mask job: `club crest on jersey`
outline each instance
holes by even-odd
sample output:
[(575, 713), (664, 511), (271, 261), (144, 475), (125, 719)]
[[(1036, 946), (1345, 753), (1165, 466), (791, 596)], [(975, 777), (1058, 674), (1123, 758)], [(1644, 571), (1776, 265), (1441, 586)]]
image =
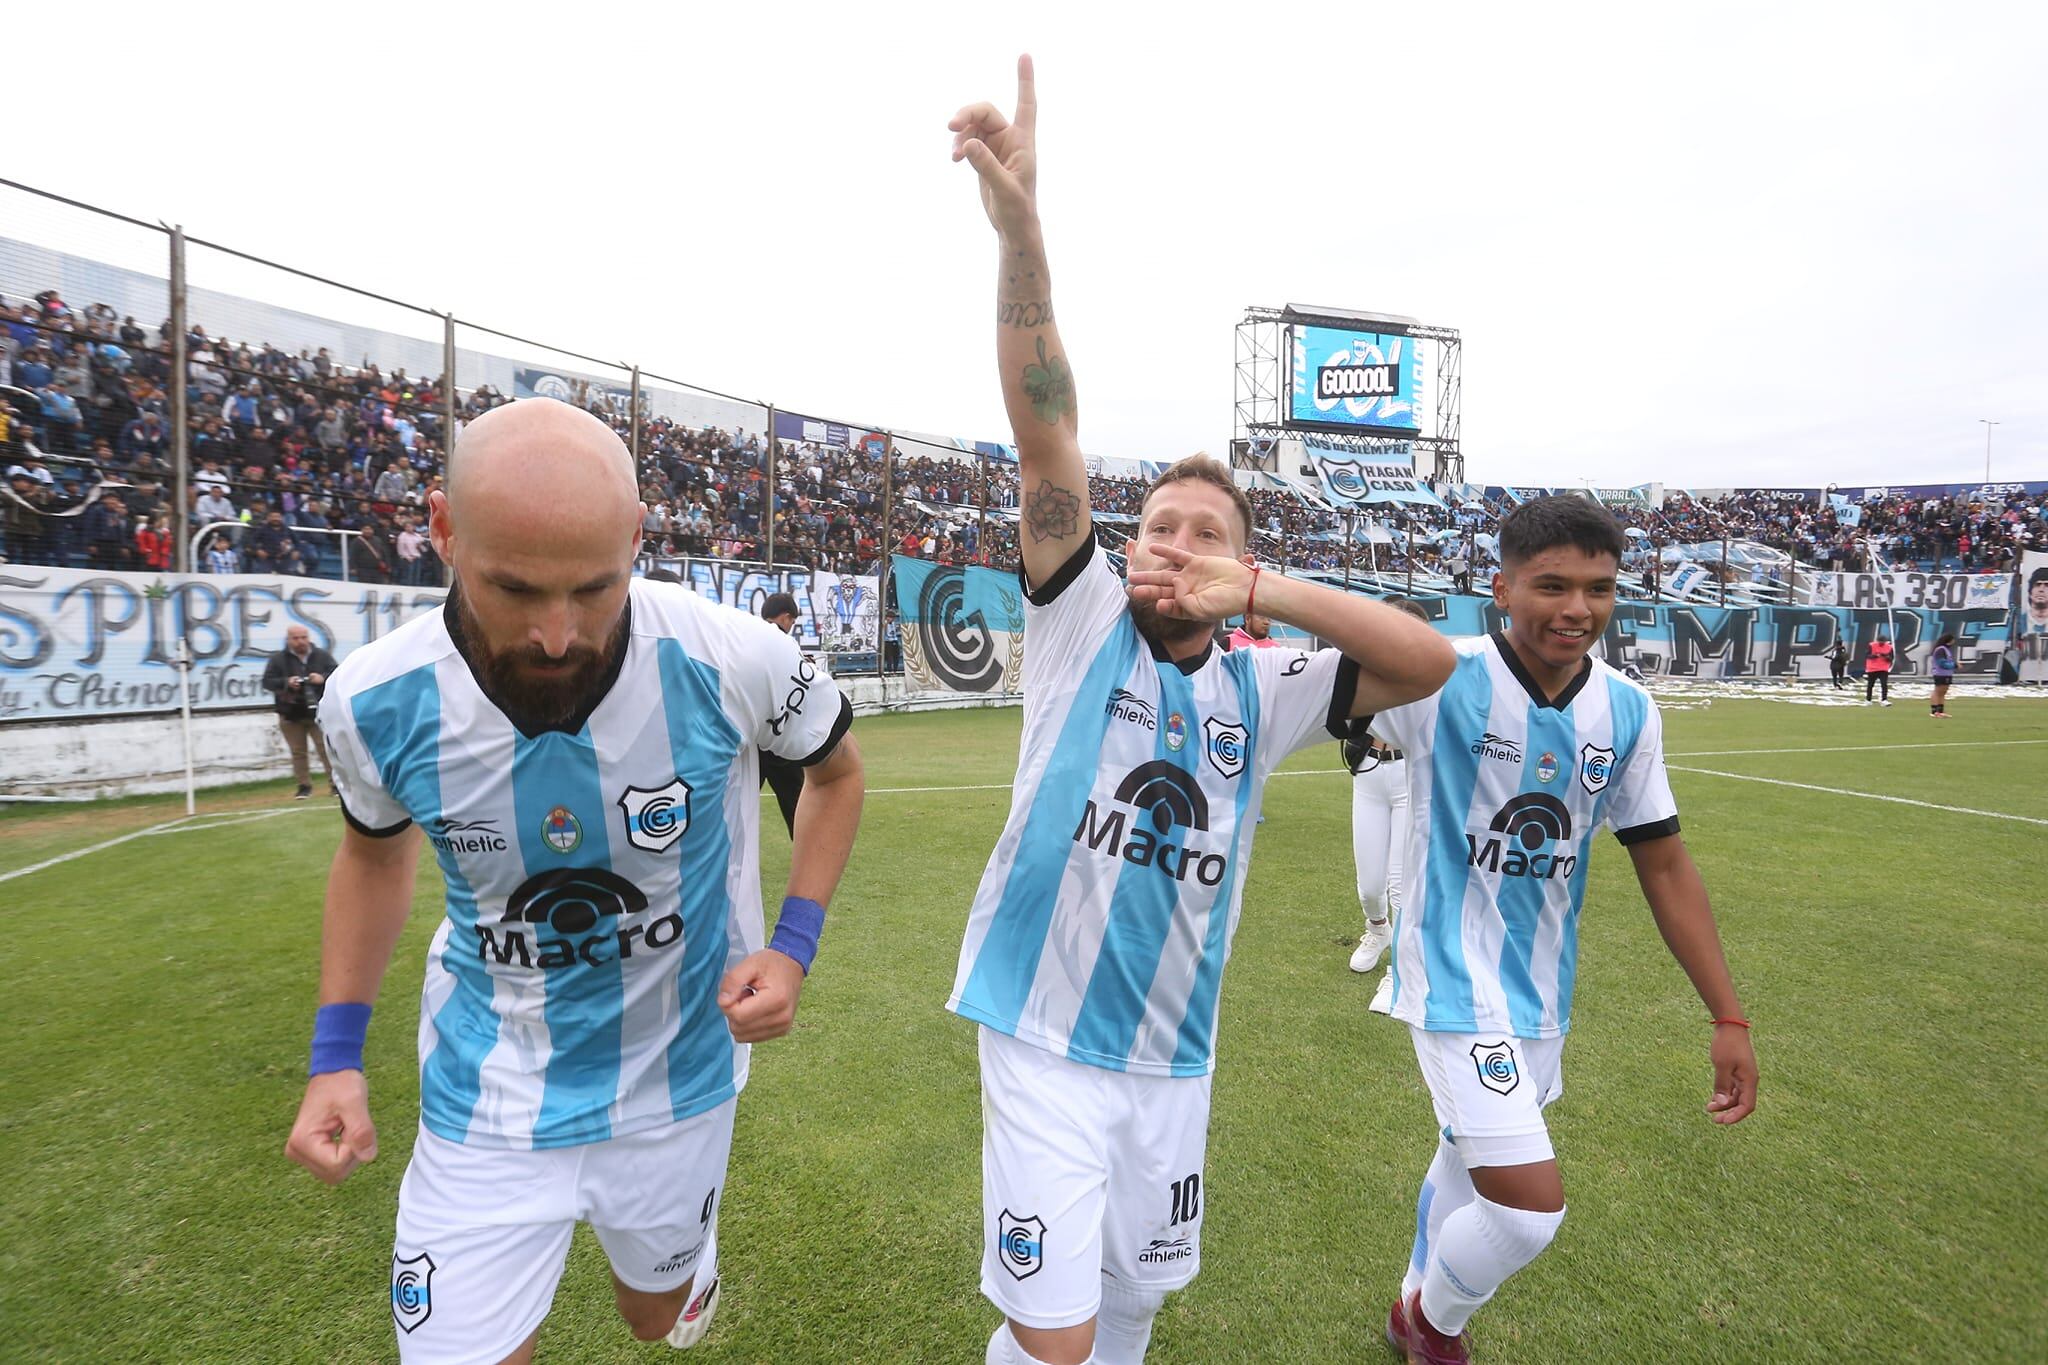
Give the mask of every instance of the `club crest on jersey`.
[(1512, 1046), (1506, 1040), (1493, 1044), (1474, 1044), (1470, 1050), (1476, 1065), (1480, 1082), (1491, 1091), (1503, 1095), (1511, 1093), (1519, 1083), (1519, 1070)]
[(1583, 786), (1589, 794), (1598, 794), (1606, 787), (1611, 777), (1616, 754), (1612, 748), (1587, 744), (1582, 747), (1580, 755), (1580, 778)]
[(1535, 774), (1540, 784), (1549, 784), (1558, 774), (1558, 765), (1556, 757), (1553, 753), (1546, 751), (1540, 757), (1535, 768)]
[(1019, 1219), (1006, 1208), (1001, 1211), (999, 1219), (999, 1260), (1015, 1279), (1022, 1280), (1038, 1272), (1043, 1267), (1043, 1242), (1045, 1223), (1036, 1215)]
[(423, 1251), (413, 1256), (402, 1258), (394, 1257), (391, 1289), (392, 1311), (395, 1324), (408, 1335), (430, 1318), (432, 1307), (430, 1285), (435, 1266), (429, 1254)]
[(651, 790), (630, 785), (616, 801), (624, 816), (628, 839), (633, 846), (651, 853), (663, 853), (673, 847), (687, 829), (690, 822), (690, 786), (678, 778), (665, 786)]
[(541, 823), (541, 837), (546, 844), (557, 853), (569, 854), (579, 847), (583, 837), (581, 824), (575, 814), (562, 805), (550, 810)]
[(1164, 733), (1166, 746), (1171, 751), (1178, 752), (1183, 748), (1187, 737), (1186, 721), (1178, 711), (1168, 715)]
[(1205, 751), (1211, 765), (1226, 779), (1233, 779), (1244, 770), (1249, 739), (1247, 727), (1240, 723), (1224, 723), (1212, 716), (1204, 720)]

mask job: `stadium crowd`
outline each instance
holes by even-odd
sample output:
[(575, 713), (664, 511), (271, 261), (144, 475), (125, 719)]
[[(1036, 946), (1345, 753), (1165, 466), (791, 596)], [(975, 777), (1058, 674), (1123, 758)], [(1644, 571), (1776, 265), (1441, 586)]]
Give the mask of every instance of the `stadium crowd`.
[[(188, 500), (173, 507), (169, 320), (150, 328), (97, 302), (78, 309), (49, 289), (28, 300), (0, 303), (0, 556), (12, 561), (113, 569), (168, 569), (180, 538), (210, 527), (195, 560), (202, 571), (341, 575), (375, 583), (439, 584), (442, 572), (425, 529), (425, 498), (443, 479), (442, 379), (343, 364), (324, 349), (294, 353), (188, 329)], [(769, 462), (775, 479), (774, 560), (844, 573), (872, 572), (885, 549), (958, 565), (1015, 566), (1020, 495), (1014, 466), (900, 442), (891, 470), (890, 525), (882, 529), (883, 461), (872, 449), (768, 441), (764, 433), (688, 427), (663, 417), (642, 418), (639, 446), (648, 553), (752, 561), (766, 559)], [(2027, 549), (2048, 548), (2043, 499), (2015, 493), (1999, 501), (1895, 496), (1851, 507), (1760, 489), (1705, 500), (1675, 492), (1659, 507), (1623, 501), (1610, 507), (1633, 532), (1626, 569), (1652, 578), (1679, 546), (1752, 541), (1816, 568), (1867, 569), (1873, 544), (1891, 565), (2009, 573)], [(1494, 533), (1511, 500), (1503, 490), (1491, 498), (1468, 487), (1443, 505), (1385, 505), (1350, 517), (1290, 487), (1251, 489), (1255, 549), (1267, 560), (1306, 570), (1417, 573), (1482, 587), (1494, 564)], [(1089, 490), (1103, 540), (1115, 547), (1131, 533), (1146, 484), (1141, 478), (1091, 474)], [(1721, 562), (1700, 557), (1712, 578), (1783, 581), (1785, 565)], [(458, 421), (510, 400), (488, 385), (458, 395)], [(629, 438), (631, 416), (611, 397), (593, 393), (584, 404)]]

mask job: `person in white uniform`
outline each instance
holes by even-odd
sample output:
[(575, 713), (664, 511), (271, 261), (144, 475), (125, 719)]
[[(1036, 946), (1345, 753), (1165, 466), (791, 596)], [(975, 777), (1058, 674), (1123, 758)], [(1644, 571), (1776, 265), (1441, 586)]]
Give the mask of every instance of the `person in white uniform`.
[[(1349, 961), (1350, 971), (1362, 974), (1375, 970), (1393, 939), (1392, 919), (1399, 912), (1404, 851), (1410, 831), (1406, 769), (1402, 752), (1355, 721), (1342, 747), (1342, 757), (1352, 776), (1352, 830), (1357, 893), (1366, 927)], [(1391, 977), (1383, 977), (1369, 1008), (1385, 1013), (1391, 990)], [(1414, 602), (1398, 601), (1388, 604), (1426, 623), (1428, 615)]]
[[(1424, 696), (1447, 676), (1453, 652), (1433, 630), (1377, 603), (1266, 572), (1245, 561), (1250, 505), (1224, 465), (1199, 455), (1171, 466), (1148, 491), (1121, 580), (1095, 545), (1072, 376), (1061, 348), (1035, 200), (1034, 93), (1029, 58), (1021, 59), (1015, 122), (983, 103), (954, 117), (955, 158), (971, 162), (1000, 245), (996, 351), (1021, 468), (1024, 728), (1012, 807), (972, 904), (949, 1009), (978, 1024), (984, 1127), (982, 1291), (1005, 1315), (988, 1342), (987, 1360), (1003, 1365), (1141, 1361), (1163, 1296), (1196, 1274), (1207, 1200), (1205, 1148), (1221, 976), (1239, 910), (1265, 779), (1290, 751), (1343, 734), (1348, 718)], [(1213, 623), (1261, 613), (1332, 643), (1315, 655), (1283, 647), (1217, 651)]]

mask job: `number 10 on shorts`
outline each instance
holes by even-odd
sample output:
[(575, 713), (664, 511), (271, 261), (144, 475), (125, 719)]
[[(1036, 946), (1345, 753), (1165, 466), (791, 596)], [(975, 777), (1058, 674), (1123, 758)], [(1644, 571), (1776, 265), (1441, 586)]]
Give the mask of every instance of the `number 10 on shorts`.
[(1201, 1174), (1197, 1172), (1170, 1183), (1171, 1199), (1171, 1213), (1168, 1226), (1194, 1221), (1199, 1215), (1201, 1194)]

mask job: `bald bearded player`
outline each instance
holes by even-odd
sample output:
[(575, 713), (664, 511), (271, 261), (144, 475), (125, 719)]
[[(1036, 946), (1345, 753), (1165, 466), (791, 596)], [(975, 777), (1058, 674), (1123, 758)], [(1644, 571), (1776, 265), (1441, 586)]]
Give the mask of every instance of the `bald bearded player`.
[[(446, 491), (429, 495), (431, 540), (456, 577), (446, 605), (351, 653), (329, 680), (321, 709), (347, 825), (328, 882), (309, 1084), (286, 1154), (332, 1185), (378, 1154), (361, 1057), (372, 1004), (412, 902), (421, 830), (433, 848), (447, 891), (427, 960), (419, 1020), (420, 1124), (400, 1193), (390, 1293), (400, 1359), (410, 1365), (530, 1361), (578, 1220), (591, 1223), (611, 1265), (617, 1308), (636, 1338), (689, 1346), (702, 1337), (717, 1306), (716, 1219), (750, 1044), (787, 1033), (858, 824), (864, 784), (846, 701), (774, 626), (672, 586), (632, 578), (642, 516), (629, 454), (608, 426), (574, 407), (537, 398), (492, 410), (462, 432)], [(786, 899), (765, 948), (759, 881), (757, 749), (804, 764)]]

